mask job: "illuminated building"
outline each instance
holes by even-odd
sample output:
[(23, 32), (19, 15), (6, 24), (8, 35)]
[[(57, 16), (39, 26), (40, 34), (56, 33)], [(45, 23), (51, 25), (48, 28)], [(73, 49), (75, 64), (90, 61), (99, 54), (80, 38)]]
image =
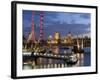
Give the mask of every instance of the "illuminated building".
[(55, 40), (59, 40), (60, 38), (60, 33), (59, 32), (55, 32), (54, 34), (54, 38)]
[(64, 44), (68, 43), (67, 42), (67, 41), (66, 37), (65, 37), (61, 39), (61, 43)]
[(71, 32), (69, 32), (66, 38), (67, 42), (68, 45), (72, 45), (73, 43), (72, 35)]
[(49, 35), (47, 42), (48, 44), (52, 43), (53, 38), (52, 35)]
[(60, 33), (59, 32), (55, 32), (54, 35), (53, 43), (56, 44), (58, 44), (60, 41)]
[(70, 31), (67, 35), (67, 36), (64, 37), (60, 40), (63, 45), (66, 45), (71, 46), (73, 44), (73, 40), (71, 32)]

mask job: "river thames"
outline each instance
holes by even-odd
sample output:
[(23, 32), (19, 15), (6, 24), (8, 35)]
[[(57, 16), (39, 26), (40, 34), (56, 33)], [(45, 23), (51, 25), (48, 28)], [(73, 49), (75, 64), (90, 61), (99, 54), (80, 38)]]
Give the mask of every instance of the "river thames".
[[(25, 70), (30, 69), (34, 69), (35, 67), (35, 69), (46, 68), (57, 68), (70, 67), (76, 67), (87, 66), (91, 66), (91, 52), (90, 47), (85, 47), (84, 49), (84, 53), (75, 53), (78, 59), (77, 63), (73, 64), (66, 64), (64, 60), (55, 59), (41, 58), (38, 59), (39, 64), (37, 65), (33, 65), (34, 63), (34, 62), (33, 60), (33, 64), (23, 64), (23, 69), (27, 69)], [(64, 55), (67, 50), (67, 53), (71, 53), (70, 52), (69, 48), (68, 50), (62, 49), (58, 47), (57, 46), (54, 50), (54, 51), (57, 55), (59, 52), (62, 56), (63, 53)], [(34, 66), (34, 68), (32, 67)]]

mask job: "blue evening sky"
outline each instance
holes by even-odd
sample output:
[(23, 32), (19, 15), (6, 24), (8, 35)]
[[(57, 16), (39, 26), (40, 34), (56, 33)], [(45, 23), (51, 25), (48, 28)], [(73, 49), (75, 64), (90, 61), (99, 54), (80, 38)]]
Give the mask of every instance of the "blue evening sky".
[[(74, 13), (68, 12), (56, 12), (48, 11), (44, 11), (44, 20), (43, 24), (44, 23), (43, 27), (44, 31), (44, 35), (46, 39), (49, 35), (53, 35), (55, 31), (56, 32), (59, 32), (63, 38), (65, 36), (70, 32), (73, 34), (71, 35), (76, 35), (77, 33), (80, 34), (86, 33), (90, 33), (90, 28), (91, 24), (90, 26), (91, 16), (90, 18), (91, 14), (89, 13), (81, 13), (75, 12), (77, 13), (73, 12)], [(32, 11), (27, 10), (23, 10), (23, 33), (25, 37), (26, 35), (26, 38), (31, 30), (32, 18)], [(36, 38), (39, 38), (40, 20), (40, 15), (41, 11), (34, 11), (34, 18), (35, 28), (34, 26), (35, 30), (34, 29), (35, 33)]]

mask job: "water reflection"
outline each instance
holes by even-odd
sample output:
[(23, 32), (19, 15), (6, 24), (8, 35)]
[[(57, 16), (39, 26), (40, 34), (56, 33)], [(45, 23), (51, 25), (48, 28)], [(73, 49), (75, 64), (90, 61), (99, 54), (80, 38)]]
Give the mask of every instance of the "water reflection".
[[(33, 69), (32, 65), (33, 67), (34, 65), (34, 69), (37, 68), (51, 68), (64, 67), (75, 67), (86, 66), (90, 66), (90, 52), (86, 53), (88, 52), (83, 52), (85, 53), (76, 53), (78, 60), (78, 62), (76, 64), (72, 65), (68, 65), (64, 62), (66, 61), (56, 59), (52, 59), (48, 58), (50, 59), (44, 58), (38, 58), (37, 61), (37, 65), (34, 64), (34, 62), (33, 60), (31, 65), (29, 64), (23, 66), (24, 69)], [(52, 52), (52, 54), (57, 54), (55, 55), (62, 54), (60, 55), (65, 54), (66, 55), (71, 53), (71, 48), (65, 48), (67, 49), (63, 48), (62, 48), (58, 46), (54, 46), (51, 48), (50, 49)]]

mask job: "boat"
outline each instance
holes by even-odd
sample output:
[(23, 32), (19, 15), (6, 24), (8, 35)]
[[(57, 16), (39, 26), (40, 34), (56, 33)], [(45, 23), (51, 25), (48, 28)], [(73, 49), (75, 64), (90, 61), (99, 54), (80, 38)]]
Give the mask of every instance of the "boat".
[(76, 64), (78, 60), (77, 55), (73, 53), (74, 54), (69, 55), (67, 60), (66, 63), (69, 64)]

